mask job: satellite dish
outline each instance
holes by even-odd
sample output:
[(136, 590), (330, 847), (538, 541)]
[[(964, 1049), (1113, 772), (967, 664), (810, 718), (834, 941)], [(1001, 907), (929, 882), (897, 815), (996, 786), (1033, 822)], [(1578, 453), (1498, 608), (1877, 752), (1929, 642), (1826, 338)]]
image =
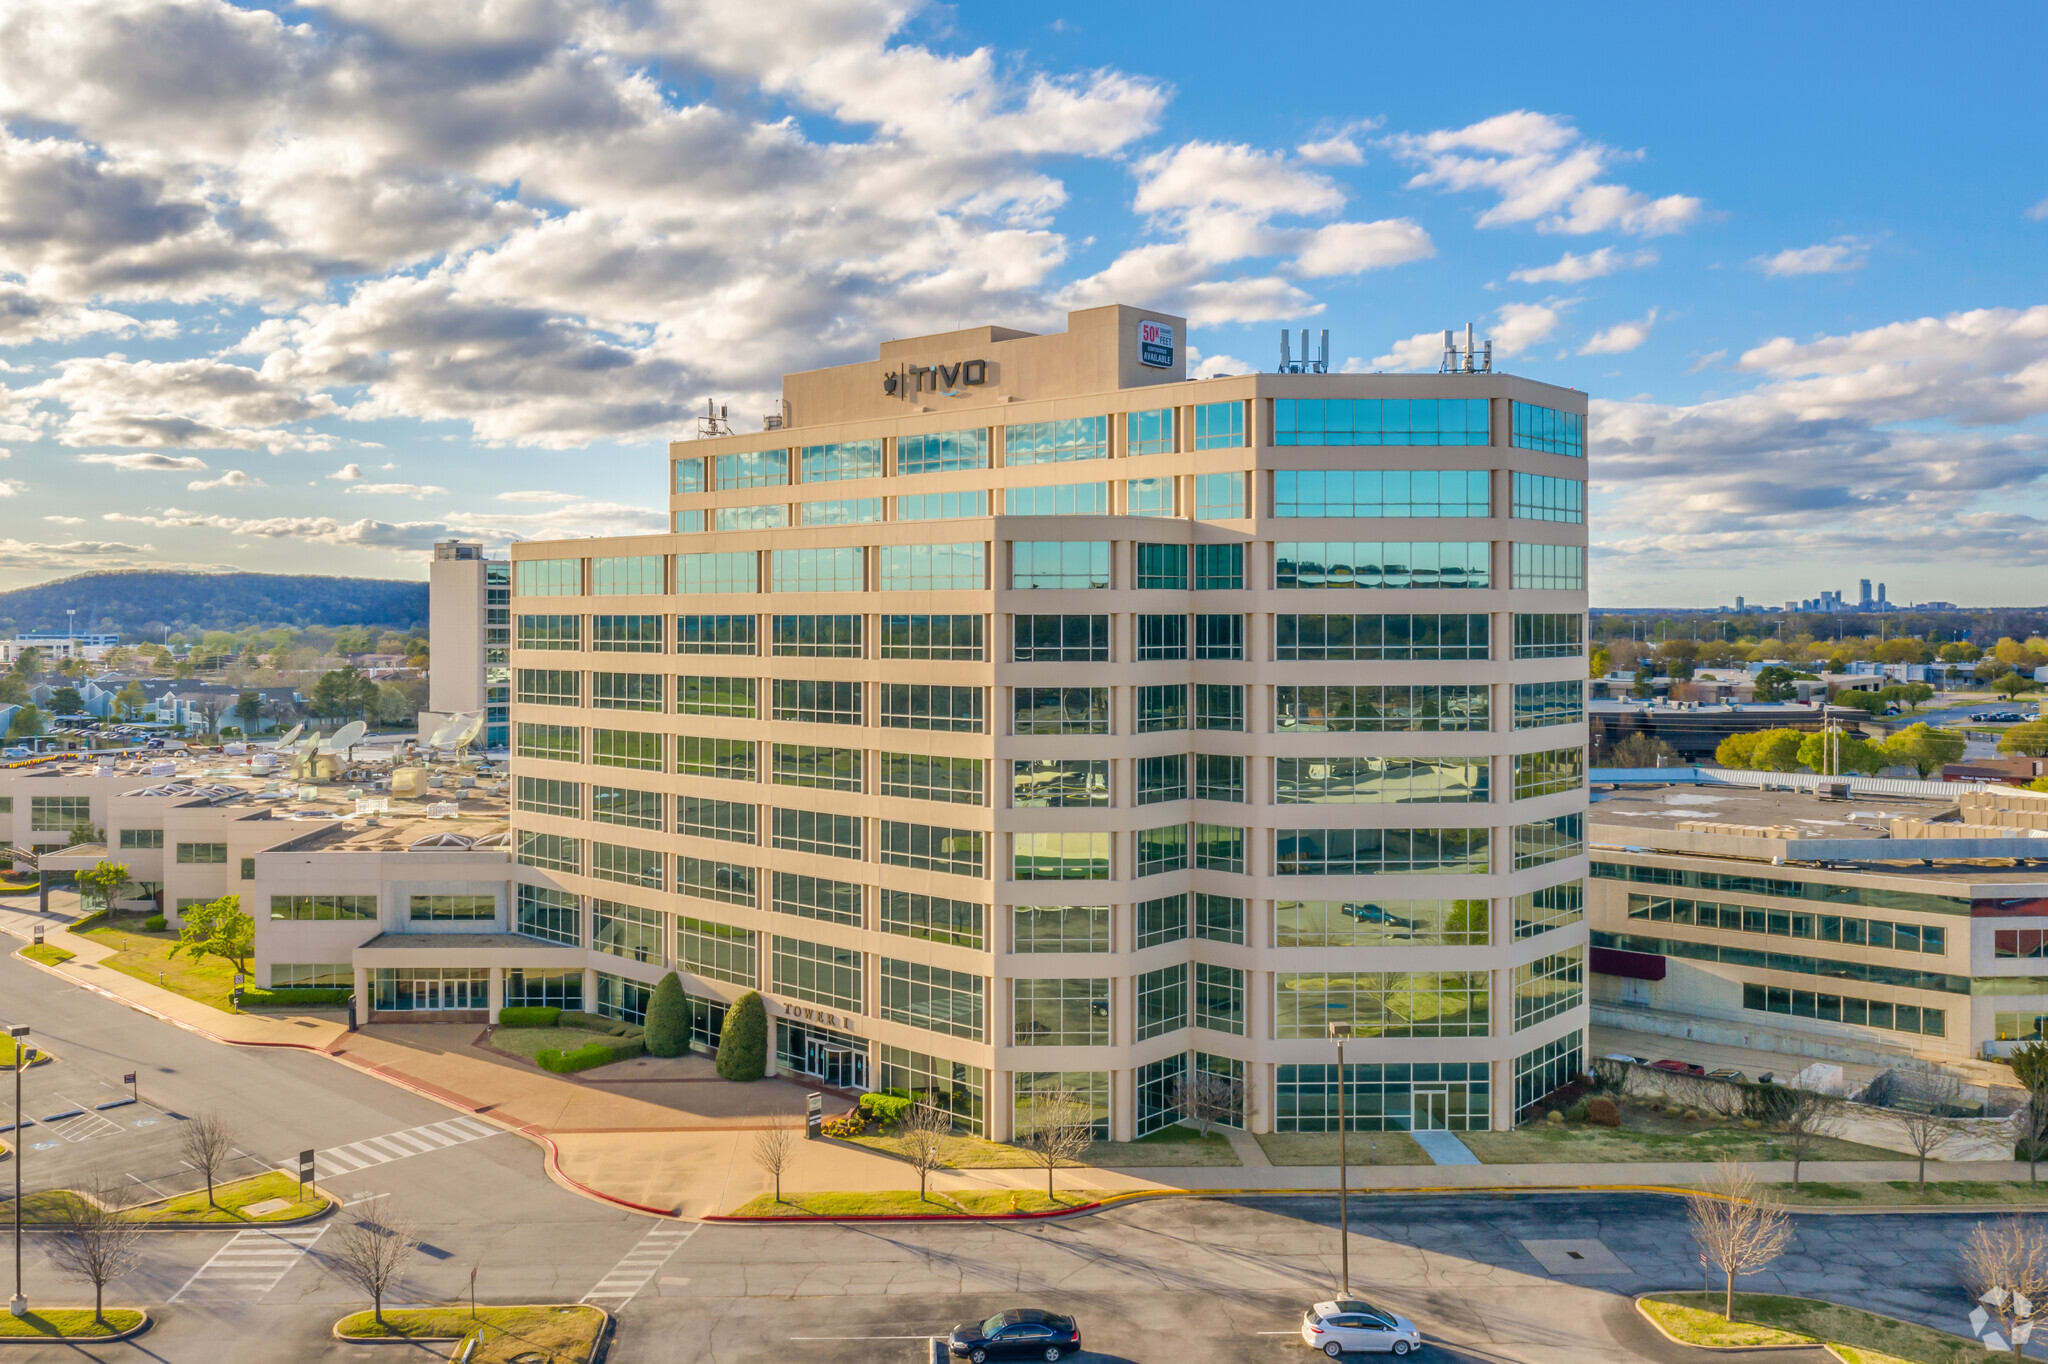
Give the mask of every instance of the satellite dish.
[(454, 743), (465, 722), (465, 718), (458, 713), (449, 717), (438, 726), (427, 742), (429, 747), (435, 749), (446, 747)]
[(485, 717), (481, 711), (468, 719), (454, 743), (458, 751), (467, 747), (477, 739), (484, 727)]
[(297, 739), (304, 729), (303, 723), (298, 723), (273, 743), (272, 748), (281, 749), (288, 747)]
[(367, 731), (367, 724), (361, 721), (347, 723), (321, 746), (321, 751), (329, 753), (342, 753), (351, 748), (363, 738)]

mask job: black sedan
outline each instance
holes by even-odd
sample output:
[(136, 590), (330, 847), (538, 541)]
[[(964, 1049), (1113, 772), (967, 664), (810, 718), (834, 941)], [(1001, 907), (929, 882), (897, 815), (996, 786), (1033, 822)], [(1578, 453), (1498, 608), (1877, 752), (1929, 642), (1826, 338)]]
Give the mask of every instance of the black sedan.
[(1081, 1338), (1077, 1322), (1073, 1318), (1029, 1308), (1004, 1311), (979, 1322), (957, 1325), (949, 1335), (949, 1352), (977, 1364), (996, 1359), (1041, 1359), (1052, 1362), (1081, 1351)]

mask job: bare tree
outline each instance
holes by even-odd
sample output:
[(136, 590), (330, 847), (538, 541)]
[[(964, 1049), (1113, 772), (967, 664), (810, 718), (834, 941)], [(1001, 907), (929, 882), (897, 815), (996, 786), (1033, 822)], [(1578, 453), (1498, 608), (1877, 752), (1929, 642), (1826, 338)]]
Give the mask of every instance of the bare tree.
[(235, 1155), (234, 1138), (226, 1120), (216, 1111), (208, 1111), (188, 1119), (181, 1132), (180, 1149), (182, 1158), (205, 1178), (210, 1206), (215, 1204), (215, 1187), (217, 1176)]
[(1239, 1125), (1245, 1121), (1246, 1088), (1242, 1082), (1227, 1076), (1208, 1072), (1198, 1072), (1176, 1082), (1174, 1093), (1175, 1110), (1184, 1122), (1196, 1124), (1203, 1135), (1207, 1136), (1217, 1122)]
[(104, 1324), (104, 1286), (131, 1270), (139, 1260), (143, 1226), (127, 1214), (128, 1196), (125, 1187), (102, 1175), (95, 1175), (67, 1201), (68, 1211), (63, 1229), (51, 1252), (51, 1258), (66, 1276), (93, 1284), (95, 1291), (95, 1321)]
[(763, 1172), (770, 1175), (774, 1183), (774, 1197), (778, 1204), (782, 1202), (781, 1177), (793, 1162), (795, 1143), (792, 1128), (777, 1126), (757, 1133), (753, 1148), (753, 1157), (756, 1164)]
[(1763, 1190), (1752, 1168), (1722, 1157), (1704, 1189), (1686, 1196), (1690, 1233), (1709, 1264), (1723, 1271), (1726, 1282), (1724, 1316), (1732, 1321), (1733, 1282), (1736, 1276), (1757, 1272), (1779, 1257), (1791, 1242), (1794, 1231), (1784, 1207), (1770, 1198)]
[(904, 1113), (898, 1125), (903, 1156), (918, 1171), (920, 1179), (920, 1201), (926, 1200), (929, 1174), (946, 1166), (945, 1147), (954, 1125), (953, 1114), (926, 1098)]
[(403, 1217), (395, 1216), (380, 1220), (369, 1216), (341, 1229), (329, 1243), (326, 1254), (335, 1269), (346, 1281), (372, 1297), (375, 1320), (382, 1325), (382, 1298), (398, 1283), (421, 1245), (415, 1226)]
[(1885, 1118), (1906, 1140), (1918, 1159), (1917, 1183), (1924, 1188), (1926, 1160), (1959, 1131), (1956, 1115), (1960, 1107), (1961, 1081), (1948, 1073), (1936, 1072), (1913, 1077), (1913, 1096), (1905, 1099), (1903, 1107), (1895, 1097), (1893, 1106), (1885, 1111)]
[(1835, 1096), (1808, 1089), (1784, 1089), (1779, 1114), (1784, 1147), (1793, 1164), (1793, 1189), (1799, 1189), (1802, 1162), (1812, 1158), (1826, 1140), (1838, 1134), (1842, 1129), (1844, 1117), (1840, 1100)]
[(1961, 1249), (1965, 1279), (1980, 1303), (2001, 1326), (2003, 1339), (2017, 1356), (2039, 1310), (2048, 1310), (2048, 1229), (2033, 1221), (2007, 1217), (1995, 1223), (1976, 1223)]
[(1030, 1107), (1031, 1125), (1022, 1142), (1046, 1171), (1048, 1199), (1054, 1195), (1054, 1171), (1061, 1166), (1078, 1163), (1095, 1139), (1093, 1109), (1071, 1089), (1061, 1086), (1034, 1094)]

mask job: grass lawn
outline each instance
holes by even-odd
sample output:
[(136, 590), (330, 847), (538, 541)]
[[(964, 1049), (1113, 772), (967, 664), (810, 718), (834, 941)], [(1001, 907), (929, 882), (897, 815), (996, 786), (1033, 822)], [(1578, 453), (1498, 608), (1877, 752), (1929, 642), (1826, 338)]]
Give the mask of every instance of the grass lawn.
[(170, 949), (178, 944), (177, 931), (148, 932), (141, 927), (146, 914), (113, 914), (79, 934), (114, 950), (114, 954), (101, 961), (103, 965), (226, 1012), (235, 973), (234, 964), (217, 957), (169, 956)]
[[(1655, 1112), (1630, 1100), (1622, 1105), (1622, 1127), (1607, 1128), (1586, 1124), (1560, 1126), (1538, 1121), (1515, 1131), (1458, 1133), (1480, 1161), (1491, 1164), (1537, 1164), (1651, 1161), (1704, 1162), (1723, 1156), (1744, 1160), (1783, 1159), (1782, 1142), (1767, 1130), (1748, 1130), (1737, 1121), (1706, 1117), (1689, 1120), (1679, 1115)], [(1832, 1138), (1823, 1140), (1810, 1160), (1898, 1160), (1899, 1153)]]
[(537, 1360), (552, 1364), (582, 1364), (605, 1324), (602, 1312), (593, 1307), (568, 1305), (479, 1306), (474, 1317), (467, 1305), (426, 1308), (386, 1308), (381, 1326), (370, 1311), (357, 1312), (336, 1323), (337, 1333), (350, 1338), (374, 1340), (465, 1339), (472, 1334), (481, 1336), (471, 1364), (508, 1364), (515, 1360)]
[[(1721, 1293), (1658, 1293), (1643, 1304), (1672, 1335), (1691, 1344), (1728, 1345), (1825, 1341), (1862, 1351), (1866, 1360), (1888, 1357), (1914, 1364), (1956, 1364), (1985, 1357), (1984, 1347), (1978, 1342), (1861, 1310), (1811, 1299), (1775, 1295), (1736, 1293), (1734, 1327), (1720, 1316)], [(1743, 1333), (1766, 1334), (1768, 1338), (1738, 1339)]]
[(22, 1318), (15, 1318), (10, 1314), (0, 1312), (0, 1339), (49, 1339), (61, 1337), (100, 1337), (114, 1335), (134, 1329), (142, 1323), (143, 1315), (140, 1311), (122, 1308), (107, 1308), (104, 1324), (95, 1320), (93, 1310), (89, 1308), (32, 1310)]
[(915, 1191), (841, 1192), (802, 1194), (785, 1191), (784, 1202), (777, 1203), (772, 1194), (761, 1194), (729, 1215), (754, 1217), (797, 1216), (847, 1217), (914, 1214), (932, 1216), (984, 1216), (1015, 1212), (1041, 1212), (1059, 1208), (1068, 1208), (1092, 1201), (1096, 1195), (1081, 1191), (1058, 1190), (1057, 1201), (1049, 1199), (1042, 1189), (935, 1192), (923, 1201)]
[(19, 955), (45, 965), (54, 966), (73, 959), (74, 953), (51, 944), (31, 944), (20, 949)]
[[(316, 1214), (328, 1206), (328, 1200), (308, 1189), (306, 1201), (299, 1201), (297, 1179), (277, 1172), (269, 1173), (216, 1186), (216, 1206), (209, 1206), (204, 1189), (160, 1202), (134, 1205), (130, 1214), (138, 1220), (203, 1225), (256, 1224), (280, 1222)], [(22, 1212), (24, 1225), (62, 1225), (68, 1221), (75, 1193), (59, 1189), (24, 1195)], [(250, 1205), (278, 1198), (290, 1200), (286, 1208), (254, 1217), (240, 1210)], [(0, 1199), (0, 1221), (12, 1221), (11, 1199)]]
[(1861, 1206), (1865, 1207), (2033, 1204), (2048, 1207), (2048, 1183), (2033, 1187), (2024, 1182), (1970, 1181), (1930, 1182), (1923, 1187), (1911, 1180), (1865, 1183), (1828, 1183), (1806, 1180), (1795, 1194), (1789, 1184), (1773, 1185), (1774, 1194), (1787, 1205), (1818, 1207)]
[[(1176, 1125), (1135, 1142), (1094, 1142), (1078, 1164), (1084, 1166), (1102, 1168), (1229, 1166), (1240, 1164), (1226, 1137), (1216, 1131), (1205, 1137), (1193, 1130)], [(1021, 1146), (989, 1141), (978, 1137), (957, 1134), (946, 1139), (945, 1160), (950, 1168), (1042, 1168), (1032, 1154)], [(866, 1135), (850, 1139), (852, 1143), (899, 1158), (902, 1154), (901, 1138), (876, 1134), (872, 1126)]]
[[(13, 1037), (0, 1036), (0, 1068), (11, 1069), (17, 1064), (20, 1046)], [(36, 1059), (30, 1063), (32, 1067), (45, 1064), (54, 1059), (49, 1053), (43, 1051), (31, 1040), (29, 1045), (36, 1055)]]
[[(1434, 1163), (1406, 1132), (1389, 1131), (1374, 1133), (1350, 1133), (1345, 1136), (1346, 1156), (1351, 1166), (1390, 1165), (1428, 1165)], [(1338, 1162), (1339, 1138), (1333, 1133), (1263, 1133), (1255, 1136), (1274, 1166), (1335, 1166)], [(1480, 1134), (1462, 1133), (1455, 1134), (1462, 1140)]]
[(490, 1045), (533, 1062), (540, 1051), (548, 1049), (574, 1051), (594, 1041), (614, 1040), (606, 1035), (583, 1029), (554, 1027), (526, 1028), (511, 1028), (499, 1027), (490, 1034)]

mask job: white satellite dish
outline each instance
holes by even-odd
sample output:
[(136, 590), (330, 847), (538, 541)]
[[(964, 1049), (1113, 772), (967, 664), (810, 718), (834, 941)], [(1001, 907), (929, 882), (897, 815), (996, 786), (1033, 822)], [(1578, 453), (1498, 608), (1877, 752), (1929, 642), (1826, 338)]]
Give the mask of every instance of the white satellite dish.
[(466, 722), (466, 717), (457, 713), (450, 716), (438, 726), (427, 742), (430, 748), (438, 749), (452, 745)]
[(288, 747), (297, 739), (304, 729), (303, 723), (298, 723), (271, 745), (275, 749), (283, 749)]
[(455, 741), (455, 746), (459, 751), (467, 747), (479, 737), (484, 727), (485, 717), (482, 712), (478, 712), (467, 721)]
[(328, 753), (344, 753), (362, 739), (367, 731), (367, 724), (361, 721), (355, 721), (345, 725), (321, 746), (321, 751)]

